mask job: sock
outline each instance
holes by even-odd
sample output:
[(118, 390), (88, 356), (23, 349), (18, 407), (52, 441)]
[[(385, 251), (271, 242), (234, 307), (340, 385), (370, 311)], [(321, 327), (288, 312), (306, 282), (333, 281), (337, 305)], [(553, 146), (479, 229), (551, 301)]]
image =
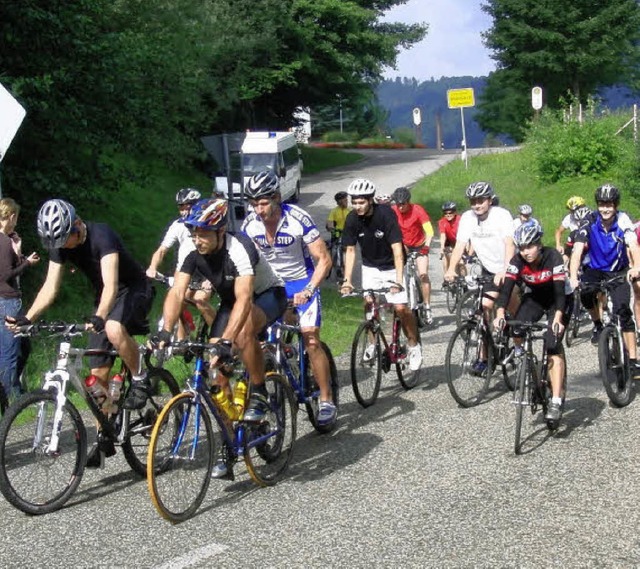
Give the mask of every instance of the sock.
[(557, 404), (560, 405), (562, 404), (562, 398), (560, 397), (552, 397), (552, 402)]
[(132, 381), (135, 382), (143, 381), (146, 379), (146, 375), (143, 370), (143, 373), (141, 374), (132, 375)]

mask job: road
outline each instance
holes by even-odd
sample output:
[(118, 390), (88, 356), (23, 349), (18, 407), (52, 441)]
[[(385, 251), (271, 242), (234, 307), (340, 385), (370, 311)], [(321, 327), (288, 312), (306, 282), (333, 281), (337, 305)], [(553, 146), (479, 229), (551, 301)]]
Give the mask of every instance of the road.
[[(597, 375), (597, 354), (584, 333), (568, 351), (569, 389), (567, 406), (560, 430), (553, 436), (539, 423), (522, 456), (513, 455), (514, 411), (504, 388), (496, 381), (486, 402), (475, 409), (459, 409), (448, 392), (444, 376), (444, 354), (454, 321), (446, 312), (444, 297), (436, 285), (433, 302), (437, 325), (422, 336), (428, 379), (410, 392), (403, 391), (392, 374), (386, 375), (378, 403), (362, 410), (351, 394), (346, 357), (337, 358), (342, 385), (339, 427), (330, 435), (320, 436), (311, 431), (303, 412), (299, 414), (299, 439), (288, 477), (272, 488), (257, 489), (240, 467), (236, 482), (212, 482), (205, 504), (194, 518), (176, 527), (160, 519), (151, 504), (144, 481), (133, 475), (119, 455), (107, 461), (104, 471), (88, 471), (77, 493), (64, 510), (42, 517), (27, 517), (0, 500), (3, 540), (2, 564), (6, 567), (87, 567), (100, 566), (172, 568), (239, 567), (571, 567), (630, 567), (640, 565), (640, 545), (634, 529), (640, 522), (638, 503), (640, 406), (637, 401), (623, 410), (610, 407)], [(364, 162), (307, 180), (302, 204), (323, 220), (335, 190), (344, 188), (351, 178), (367, 176), (386, 189), (413, 182), (441, 158), (418, 151), (393, 155), (403, 160), (389, 163), (383, 153), (372, 153)], [(442, 281), (435, 253), (432, 259), (434, 283)]]

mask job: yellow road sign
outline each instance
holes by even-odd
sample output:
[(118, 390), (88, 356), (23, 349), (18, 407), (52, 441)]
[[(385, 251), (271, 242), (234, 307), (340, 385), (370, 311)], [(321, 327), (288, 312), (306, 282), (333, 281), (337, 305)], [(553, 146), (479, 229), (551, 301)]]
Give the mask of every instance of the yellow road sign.
[(462, 89), (453, 89), (447, 90), (447, 95), (448, 107), (452, 109), (455, 108), (471, 107), (475, 106), (474, 92), (473, 88), (464, 88)]

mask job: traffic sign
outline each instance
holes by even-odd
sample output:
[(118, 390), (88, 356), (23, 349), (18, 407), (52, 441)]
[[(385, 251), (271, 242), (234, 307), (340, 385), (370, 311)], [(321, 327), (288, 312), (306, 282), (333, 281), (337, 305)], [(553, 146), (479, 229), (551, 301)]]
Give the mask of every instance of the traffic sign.
[(542, 96), (543, 92), (540, 86), (533, 87), (531, 92), (532, 100), (532, 106), (534, 110), (539, 110), (542, 108), (543, 102)]
[(413, 119), (414, 125), (419, 126), (421, 123), (421, 113), (420, 109), (418, 107), (414, 108), (412, 113), (413, 115)]
[(25, 110), (11, 94), (0, 83), (0, 161), (2, 160), (26, 114)]
[(473, 88), (464, 88), (462, 89), (453, 89), (447, 90), (447, 97), (448, 105), (449, 109), (471, 107), (475, 106), (474, 92)]

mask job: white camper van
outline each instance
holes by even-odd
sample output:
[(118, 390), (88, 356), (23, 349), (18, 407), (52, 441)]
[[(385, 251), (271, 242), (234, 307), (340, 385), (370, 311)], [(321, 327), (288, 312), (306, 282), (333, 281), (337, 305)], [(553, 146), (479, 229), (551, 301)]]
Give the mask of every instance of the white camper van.
[[(297, 202), (300, 194), (301, 176), (303, 165), (294, 133), (289, 132), (247, 132), (242, 143), (240, 152), (230, 153), (230, 166), (233, 173), (238, 173), (231, 178), (238, 179), (241, 168), (240, 157), (242, 155), (242, 170), (245, 185), (251, 176), (267, 169), (275, 172), (280, 176), (281, 193), (283, 201)], [(226, 177), (216, 176), (215, 181), (216, 190), (226, 196), (228, 192), (228, 182)], [(241, 192), (239, 183), (233, 182), (233, 195), (238, 198)]]

